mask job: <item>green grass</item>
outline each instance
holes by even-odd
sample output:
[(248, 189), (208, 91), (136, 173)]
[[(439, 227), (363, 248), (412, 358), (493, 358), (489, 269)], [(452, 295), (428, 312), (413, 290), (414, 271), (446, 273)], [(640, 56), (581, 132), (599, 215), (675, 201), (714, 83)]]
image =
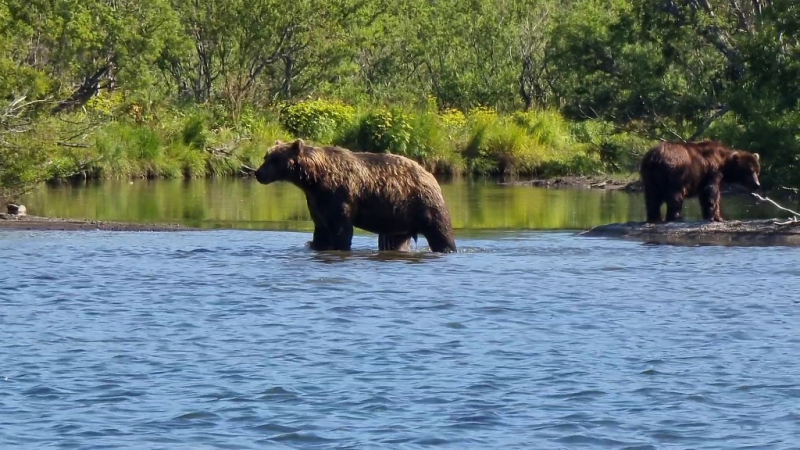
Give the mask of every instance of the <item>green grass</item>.
[[(45, 171), (44, 179), (68, 178), (72, 176), (105, 179), (158, 178), (194, 178), (241, 175), (245, 167), (258, 167), (269, 148), (278, 140), (286, 141), (301, 137), (312, 143), (340, 145), (355, 151), (389, 152), (411, 157), (436, 174), (461, 175), (531, 176), (582, 175), (630, 171), (649, 142), (615, 131), (611, 126), (598, 122), (569, 123), (557, 111), (535, 111), (506, 114), (487, 108), (477, 108), (469, 111), (439, 110), (429, 104), (425, 107), (353, 107), (341, 103), (316, 100), (260, 113), (249, 110), (237, 121), (232, 121), (215, 107), (162, 108), (151, 112), (146, 119), (120, 114), (103, 117), (80, 148), (43, 144), (41, 136), (29, 135), (28, 147), (46, 151), (46, 164), (41, 156), (29, 163)], [(71, 133), (70, 122), (46, 119), (48, 127), (60, 127), (52, 134), (65, 135)], [(24, 159), (7, 168), (6, 178), (11, 179), (10, 170), (30, 179)]]

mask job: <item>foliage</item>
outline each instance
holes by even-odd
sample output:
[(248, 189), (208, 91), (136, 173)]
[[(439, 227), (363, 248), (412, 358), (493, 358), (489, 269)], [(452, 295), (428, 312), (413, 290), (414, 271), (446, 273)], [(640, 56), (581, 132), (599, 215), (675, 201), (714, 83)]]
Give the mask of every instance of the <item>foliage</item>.
[(334, 136), (341, 134), (345, 129), (351, 126), (354, 119), (354, 109), (350, 106), (337, 102), (330, 102), (322, 100), (314, 100), (288, 105), (282, 110), (281, 123), (285, 129), (296, 136), (313, 140), (330, 142)]
[(384, 109), (370, 112), (363, 116), (360, 120), (356, 134), (356, 147), (364, 151), (383, 153), (388, 152), (402, 154), (407, 154), (411, 138), (412, 128), (409, 115), (397, 109), (389, 110)]
[(8, 105), (20, 96), (34, 102), (15, 119), (26, 124), (24, 133), (10, 133), (6, 123), (0, 134), (6, 143), (0, 149), (0, 184), (20, 186), (52, 177), (201, 176), (238, 173), (258, 162), (274, 139), (297, 137), (370, 151), (399, 153), (419, 160), (432, 169), (445, 172), (470, 171), (512, 175), (634, 170), (641, 153), (657, 139), (682, 140), (714, 137), (762, 155), (768, 183), (800, 183), (800, 7), (795, 0), (754, 1), (718, 0), (695, 2), (679, 0), (454, 0), (390, 2), (386, 0), (211, 0), (203, 2), (184, 0), (8, 0), (0, 3), (0, 99)]

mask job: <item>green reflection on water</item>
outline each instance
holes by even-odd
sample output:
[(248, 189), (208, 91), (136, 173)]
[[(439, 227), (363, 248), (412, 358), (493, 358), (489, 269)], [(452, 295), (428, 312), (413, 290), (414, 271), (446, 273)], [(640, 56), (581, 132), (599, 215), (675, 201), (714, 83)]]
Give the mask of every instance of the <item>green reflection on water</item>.
[[(112, 181), (92, 182), (78, 185), (63, 185), (42, 187), (24, 198), (29, 214), (56, 217), (120, 221), (181, 223), (195, 227), (286, 230), (313, 230), (302, 191), (289, 184), (283, 183), (263, 186), (251, 179), (225, 179)], [(454, 228), (463, 232), (484, 230), (563, 229), (577, 230), (611, 222), (642, 221), (645, 216), (642, 195), (615, 191), (572, 189), (550, 189), (527, 186), (502, 186), (490, 180), (458, 180), (442, 182), (443, 191), (451, 212)], [(723, 197), (723, 214), (729, 219), (775, 217), (777, 211), (769, 205), (759, 204), (746, 196)], [(698, 219), (700, 215), (696, 199), (686, 202), (685, 213), (687, 219)]]

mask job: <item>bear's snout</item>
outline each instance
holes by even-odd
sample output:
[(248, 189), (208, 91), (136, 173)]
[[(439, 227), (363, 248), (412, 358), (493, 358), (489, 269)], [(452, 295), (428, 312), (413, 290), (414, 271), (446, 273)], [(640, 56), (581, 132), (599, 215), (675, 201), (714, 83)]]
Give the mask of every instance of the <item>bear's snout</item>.
[(255, 177), (258, 182), (265, 185), (270, 183), (274, 181), (274, 173), (273, 175), (274, 170), (270, 170), (270, 168), (263, 165), (257, 169), (255, 173)]
[(753, 175), (750, 185), (750, 190), (753, 192), (760, 192), (762, 187), (757, 176)]

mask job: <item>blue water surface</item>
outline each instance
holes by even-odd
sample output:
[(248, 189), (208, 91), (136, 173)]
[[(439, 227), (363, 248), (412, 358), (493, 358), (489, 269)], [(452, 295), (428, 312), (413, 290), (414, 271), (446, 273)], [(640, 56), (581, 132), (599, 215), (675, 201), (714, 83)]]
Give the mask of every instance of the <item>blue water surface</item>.
[(436, 255), (424, 250), (407, 254), (377, 254), (375, 236), (356, 236), (352, 253), (319, 253), (304, 249), (309, 233), (234, 231), (166, 233), (0, 231), (0, 448), (248, 449), (253, 448), (651, 449), (792, 448), (800, 441), (800, 298), (797, 287), (800, 257), (797, 248), (648, 245), (636, 242), (578, 237), (570, 233), (513, 232), (460, 238), (458, 254)]

